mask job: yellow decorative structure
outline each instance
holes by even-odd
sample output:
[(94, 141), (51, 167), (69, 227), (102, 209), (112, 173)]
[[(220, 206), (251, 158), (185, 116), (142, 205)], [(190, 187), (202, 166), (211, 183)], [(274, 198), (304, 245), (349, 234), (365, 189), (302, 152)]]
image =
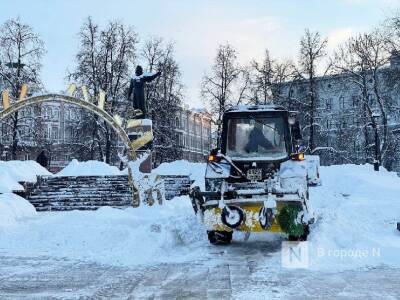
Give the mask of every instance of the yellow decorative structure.
[(9, 108), (10, 104), (9, 98), (9, 94), (8, 90), (3, 90), (2, 94), (3, 108), (5, 110)]
[(20, 96), (19, 97), (19, 101), (23, 101), (25, 98), (26, 97), (28, 88), (26, 84), (23, 84), (21, 88)]
[(81, 88), (84, 99), (86, 102), (89, 102), (90, 100), (89, 94), (86, 86), (82, 86)]
[(73, 96), (76, 90), (76, 86), (73, 82), (72, 84), (70, 84), (67, 90), (67, 92), (69, 96)]
[(122, 122), (122, 118), (118, 115), (114, 115), (114, 119), (116, 123), (120, 126), (122, 126), (123, 120)]
[(135, 140), (130, 144), (130, 146), (133, 151), (137, 151), (138, 150), (153, 140), (153, 135), (151, 131), (146, 131), (148, 132), (144, 132), (142, 136)]
[(132, 119), (128, 121), (126, 126), (128, 129), (131, 128), (137, 127), (141, 125), (142, 125), (142, 120), (138, 119)]
[(102, 110), (104, 109), (105, 99), (105, 97), (106, 95), (104, 91), (100, 91), (99, 95), (98, 108)]
[[(123, 127), (123, 119), (118, 115), (113, 116), (104, 110), (106, 95), (104, 91), (99, 92), (97, 105), (91, 102), (90, 101), (88, 90), (85, 86), (81, 87), (83, 99), (73, 97), (77, 88), (74, 83), (69, 86), (67, 91), (68, 95), (50, 94), (26, 98), (28, 88), (26, 84), (22, 85), (20, 96), (18, 100), (10, 103), (9, 91), (5, 90), (2, 91), (2, 100), (3, 108), (0, 112), (0, 121), (5, 118), (24, 108), (46, 102), (61, 102), (75, 105), (85, 109), (96, 115), (105, 121), (118, 135), (126, 147), (129, 151), (129, 158), (132, 160), (136, 159), (136, 151), (144, 146), (153, 140), (153, 134), (150, 126), (149, 131), (141, 132), (136, 140), (131, 141), (127, 133)], [(133, 190), (133, 206), (139, 206), (140, 202), (138, 188), (133, 179), (132, 172), (128, 166), (129, 172), (130, 184)], [(130, 120), (127, 125), (131, 128), (142, 125), (142, 120), (135, 119), (137, 120)]]

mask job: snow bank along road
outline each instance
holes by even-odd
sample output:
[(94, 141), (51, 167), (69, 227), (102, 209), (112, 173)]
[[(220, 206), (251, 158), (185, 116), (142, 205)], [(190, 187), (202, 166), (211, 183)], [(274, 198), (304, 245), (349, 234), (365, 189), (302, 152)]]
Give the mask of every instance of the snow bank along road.
[[(234, 243), (226, 247), (216, 247), (208, 244), (204, 229), (194, 216), (187, 197), (176, 198), (163, 206), (144, 207), (121, 210), (106, 207), (93, 212), (77, 211), (60, 213), (20, 214), (15, 217), (16, 222), (0, 222), (0, 298), (102, 298), (212, 298), (264, 299), (269, 298), (370, 298), (393, 299), (400, 298), (399, 280), (400, 274), (400, 232), (395, 230), (395, 224), (400, 218), (400, 179), (393, 173), (372, 171), (370, 166), (345, 165), (321, 168), (322, 186), (311, 189), (310, 204), (316, 215), (316, 223), (312, 226), (308, 244), (309, 264), (307, 269), (286, 269), (281, 266), (281, 243), (284, 237), (261, 234), (252, 236), (246, 243), (241, 234), (234, 235)], [(6, 198), (8, 194), (3, 194), (0, 202)]]

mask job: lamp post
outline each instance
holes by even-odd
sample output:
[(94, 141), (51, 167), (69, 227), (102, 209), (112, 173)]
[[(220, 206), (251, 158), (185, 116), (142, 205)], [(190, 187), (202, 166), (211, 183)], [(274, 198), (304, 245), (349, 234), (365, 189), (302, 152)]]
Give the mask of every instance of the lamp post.
[(378, 120), (380, 116), (379, 114), (375, 112), (375, 113), (372, 114), (372, 118), (374, 119), (374, 124), (372, 127), (374, 128), (375, 134), (374, 132), (375, 138), (374, 149), (375, 155), (373, 164), (374, 166), (374, 171), (379, 171), (380, 161), (380, 144), (378, 132)]

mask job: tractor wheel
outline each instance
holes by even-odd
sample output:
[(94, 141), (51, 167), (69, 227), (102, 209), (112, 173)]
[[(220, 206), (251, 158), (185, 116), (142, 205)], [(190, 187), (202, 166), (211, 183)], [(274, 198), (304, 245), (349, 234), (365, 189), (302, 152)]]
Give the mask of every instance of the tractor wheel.
[(220, 231), (207, 231), (209, 242), (214, 245), (225, 245), (230, 243), (232, 239), (232, 232)]
[(244, 221), (245, 214), (241, 208), (234, 206), (228, 206), (230, 207), (225, 207), (222, 209), (221, 216), (222, 223), (227, 226), (233, 229), (234, 229), (240, 226)]
[(303, 234), (299, 236), (289, 235), (288, 238), (289, 241), (307, 241), (308, 236), (310, 232), (309, 225), (305, 225), (304, 228), (304, 232)]

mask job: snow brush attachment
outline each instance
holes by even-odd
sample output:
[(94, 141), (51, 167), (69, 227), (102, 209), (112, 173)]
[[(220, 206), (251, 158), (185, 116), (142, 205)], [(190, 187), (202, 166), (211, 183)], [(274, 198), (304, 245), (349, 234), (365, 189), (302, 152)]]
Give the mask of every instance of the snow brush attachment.
[(291, 204), (286, 204), (281, 210), (277, 218), (279, 224), (283, 231), (289, 236), (289, 240), (300, 240), (305, 241), (309, 232), (309, 228), (308, 225), (303, 223), (301, 219), (299, 221), (299, 215), (302, 211), (301, 205)]
[(226, 206), (222, 209), (221, 216), (222, 223), (230, 228), (234, 229), (239, 227), (239, 226), (243, 224), (245, 215), (242, 209), (236, 206)]

